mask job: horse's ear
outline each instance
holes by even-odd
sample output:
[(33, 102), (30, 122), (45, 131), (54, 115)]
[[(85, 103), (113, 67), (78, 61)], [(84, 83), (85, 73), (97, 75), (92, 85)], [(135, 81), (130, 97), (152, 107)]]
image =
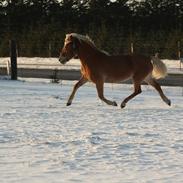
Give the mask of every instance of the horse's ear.
[(70, 40), (73, 40), (73, 36), (71, 35), (69, 36)]

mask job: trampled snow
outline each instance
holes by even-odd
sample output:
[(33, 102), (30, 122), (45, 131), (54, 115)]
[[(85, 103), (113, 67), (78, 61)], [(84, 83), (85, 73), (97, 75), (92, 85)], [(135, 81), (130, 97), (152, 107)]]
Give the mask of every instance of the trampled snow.
[[(167, 106), (160, 98), (154, 89), (148, 86), (143, 86), (143, 93), (127, 104), (126, 108), (115, 107), (109, 106), (103, 103), (97, 98), (96, 89), (92, 84), (88, 84), (80, 88), (71, 106), (67, 107), (65, 104), (73, 86), (73, 82), (64, 82), (60, 84), (26, 81), (10, 81), (0, 80), (0, 183), (73, 183), (79, 182), (92, 183), (148, 182), (183, 182), (183, 92), (182, 88), (178, 87), (163, 87), (164, 92), (172, 101), (172, 107)], [(118, 105), (128, 95), (133, 91), (132, 85), (105, 84), (105, 94), (107, 98), (117, 101)]]

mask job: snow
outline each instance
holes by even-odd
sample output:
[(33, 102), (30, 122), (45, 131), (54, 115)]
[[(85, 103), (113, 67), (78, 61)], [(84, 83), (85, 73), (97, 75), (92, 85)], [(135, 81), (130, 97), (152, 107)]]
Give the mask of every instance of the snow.
[(73, 86), (74, 82), (63, 81), (62, 84), (54, 84), (49, 82), (49, 80), (37, 80), (30, 79), (20, 81), (0, 80), (0, 179), (0, 183), (7, 183), (73, 183), (79, 182), (92, 183), (150, 182), (183, 182), (183, 95), (183, 91), (181, 87), (163, 87), (164, 92), (172, 101), (172, 107), (167, 106), (160, 98), (154, 89), (148, 86), (143, 86), (143, 92), (133, 100), (123, 110), (119, 107), (122, 100), (132, 92), (132, 85), (110, 84), (105, 84), (105, 94), (107, 98), (115, 100), (119, 105), (118, 107), (109, 106), (103, 103), (98, 99), (94, 85), (90, 83), (80, 88), (71, 106), (66, 107), (66, 103)]
[[(79, 69), (80, 69), (80, 61), (78, 59), (74, 59), (70, 60), (68, 64), (66, 65), (62, 65), (58, 60), (58, 58), (47, 58), (35, 57), (31, 58), (25, 57), (18, 57), (17, 60), (17, 64), (19, 68), (42, 68), (59, 69), (63, 69), (61, 68), (68, 69), (72, 68)], [(0, 60), (0, 65), (3, 65), (1, 66), (6, 67), (7, 62), (11, 59), (7, 57), (1, 57)]]

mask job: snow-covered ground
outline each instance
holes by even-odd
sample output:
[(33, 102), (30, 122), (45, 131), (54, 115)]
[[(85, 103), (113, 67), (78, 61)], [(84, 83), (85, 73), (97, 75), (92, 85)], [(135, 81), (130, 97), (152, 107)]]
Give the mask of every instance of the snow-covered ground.
[[(95, 88), (92, 84), (88, 84), (80, 88), (71, 106), (66, 107), (65, 104), (73, 86), (73, 82), (64, 82), (61, 84), (46, 83), (41, 81), (10, 81), (0, 80), (0, 183), (69, 183), (98, 183), (147, 182), (151, 183), (158, 182), (170, 182), (179, 183), (183, 182), (183, 92), (181, 87), (163, 87), (164, 92), (172, 101), (172, 106), (170, 107), (163, 103), (156, 91), (147, 86), (143, 86), (143, 93), (127, 104), (126, 108), (115, 107), (109, 106), (101, 102), (97, 97)], [(105, 89), (106, 97), (117, 101), (118, 105), (132, 90), (132, 86), (128, 85), (106, 84)]]

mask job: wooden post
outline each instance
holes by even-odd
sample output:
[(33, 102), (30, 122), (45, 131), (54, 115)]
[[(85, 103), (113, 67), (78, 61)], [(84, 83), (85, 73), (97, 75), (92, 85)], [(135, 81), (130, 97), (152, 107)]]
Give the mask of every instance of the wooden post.
[(178, 47), (177, 54), (179, 60), (181, 56), (180, 49), (180, 41), (178, 41), (177, 44), (177, 49)]
[(17, 53), (16, 44), (15, 40), (11, 40), (10, 43), (10, 53), (11, 67), (11, 79), (13, 80), (17, 80)]
[(52, 49), (51, 43), (49, 43), (49, 57), (51, 57), (51, 53)]
[(9, 77), (10, 73), (10, 63), (8, 59), (7, 61), (7, 74)]
[(130, 47), (131, 53), (132, 55), (134, 51), (134, 46), (132, 42), (131, 43)]
[(183, 58), (181, 56), (180, 59), (180, 71), (182, 69), (181, 66), (183, 63)]
[(181, 61), (182, 63), (181, 52), (180, 41), (178, 41), (177, 46), (178, 50), (177, 54), (180, 64), (180, 71), (181, 69)]

